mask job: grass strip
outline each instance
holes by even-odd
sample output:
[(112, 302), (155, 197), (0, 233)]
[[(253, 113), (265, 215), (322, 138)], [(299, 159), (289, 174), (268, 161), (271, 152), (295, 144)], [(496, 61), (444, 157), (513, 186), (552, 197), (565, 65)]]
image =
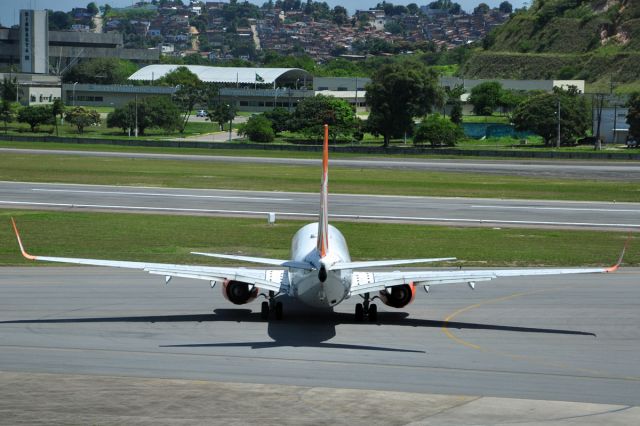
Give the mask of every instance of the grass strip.
[[(58, 155), (40, 155), (9, 153), (1, 153), (0, 158), (0, 180), (16, 181), (145, 186), (279, 191), (318, 192), (319, 170), (317, 166), (306, 166), (233, 163), (216, 163), (192, 161), (120, 158), (99, 158)], [(640, 187), (634, 182), (557, 179), (446, 172), (429, 172), (412, 170), (351, 168), (331, 167), (331, 192), (339, 193), (496, 198), (501, 198), (640, 202)]]
[[(158, 215), (25, 211), (0, 211), (0, 265), (52, 265), (45, 262), (26, 261), (20, 255), (9, 219), (12, 215), (16, 219), (25, 246), (30, 253), (40, 255), (194, 264), (230, 265), (239, 263), (191, 255), (191, 251), (217, 252), (288, 259), (291, 239), (297, 230), (306, 222), (287, 220), (269, 226), (265, 220), (232, 218)], [(454, 265), (473, 266), (552, 266), (609, 265), (615, 262), (627, 236), (616, 232), (450, 227), (403, 224), (380, 224), (345, 222), (333, 222), (347, 238), (353, 260), (454, 256), (463, 261)], [(637, 265), (640, 261), (640, 252), (634, 249), (633, 241), (625, 259), (626, 266)]]

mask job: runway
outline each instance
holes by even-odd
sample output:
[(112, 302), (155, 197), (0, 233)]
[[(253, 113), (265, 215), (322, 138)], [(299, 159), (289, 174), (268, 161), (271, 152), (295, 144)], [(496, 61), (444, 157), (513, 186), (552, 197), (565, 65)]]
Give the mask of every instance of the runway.
[[(381, 221), (483, 226), (522, 226), (537, 227), (632, 230), (640, 229), (640, 203), (544, 201), (460, 198), (329, 194), (330, 218), (336, 220)], [(316, 219), (319, 200), (317, 194), (261, 191), (207, 190), (36, 183), (11, 182), (0, 182), (0, 208), (26, 208), (80, 211), (136, 212), (147, 213), (240, 216), (264, 217), (271, 212), (276, 213), (277, 219), (288, 218)]]
[(569, 401), (629, 406), (640, 404), (640, 366), (636, 355), (640, 352), (640, 268), (624, 269), (614, 274), (556, 278), (550, 277), (507, 279), (477, 286), (473, 292), (465, 284), (440, 287), (427, 294), (421, 291), (412, 305), (400, 310), (379, 306), (379, 322), (375, 324), (353, 322), (354, 299), (339, 305), (335, 312), (313, 311), (285, 300), (285, 320), (266, 323), (259, 320), (258, 303), (235, 307), (224, 300), (218, 288), (211, 290), (205, 282), (175, 279), (166, 287), (163, 279), (136, 272), (100, 268), (42, 267), (38, 268), (0, 268), (0, 367), (5, 372), (171, 379), (385, 391)]
[[(640, 163), (628, 161), (602, 161), (522, 160), (430, 159), (398, 157), (368, 157), (349, 159), (330, 157), (330, 165), (340, 167), (413, 170), (493, 174), (536, 177), (605, 180), (640, 181)], [(321, 163), (320, 153), (316, 159), (286, 158), (287, 153), (282, 151), (282, 158), (239, 156), (216, 156), (214, 149), (210, 155), (170, 154), (67, 150), (0, 148), (0, 152), (41, 155), (69, 155), (89, 157), (136, 158), (193, 161), (287, 165), (310, 165), (319, 167)]]

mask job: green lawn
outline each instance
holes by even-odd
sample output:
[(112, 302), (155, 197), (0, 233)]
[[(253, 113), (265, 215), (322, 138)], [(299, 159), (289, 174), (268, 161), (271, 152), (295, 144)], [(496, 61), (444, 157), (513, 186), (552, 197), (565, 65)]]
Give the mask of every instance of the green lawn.
[[(77, 128), (66, 123), (58, 126), (58, 130), (59, 136), (64, 137), (100, 138), (119, 139), (132, 139), (120, 129), (106, 127), (106, 119), (103, 119), (99, 126), (92, 126), (85, 128), (82, 134), (78, 132)], [(217, 126), (209, 122), (195, 122), (189, 121), (183, 134), (178, 132), (168, 133), (161, 129), (155, 128), (145, 129), (145, 136), (140, 136), (139, 139), (147, 140), (172, 138), (197, 135), (211, 133), (218, 130)], [(18, 123), (14, 122), (8, 124), (8, 132), (4, 132), (4, 122), (0, 127), (0, 139), (3, 134), (27, 136), (56, 136), (55, 126), (51, 125), (42, 125), (37, 127), (35, 132), (31, 132), (29, 125), (25, 123)]]
[[(4, 152), (0, 157), (0, 180), (19, 181), (154, 186), (169, 187), (318, 192), (319, 170), (317, 166), (274, 165), (243, 163), (221, 163), (190, 161), (120, 158), (94, 158), (69, 155), (41, 155), (8, 153)], [(623, 201), (640, 202), (640, 186), (635, 182), (533, 178), (480, 174), (435, 172), (389, 169), (367, 169), (332, 167), (330, 172), (331, 192), (338, 193), (379, 194), (400, 195), (571, 200)]]
[[(25, 260), (20, 256), (9, 218), (14, 216), (26, 248), (31, 254), (145, 261), (202, 264), (223, 264), (238, 263), (191, 255), (191, 251), (218, 252), (280, 258), (288, 258), (291, 236), (306, 222), (286, 220), (267, 226), (266, 220), (212, 217), (92, 213), (79, 213), (0, 210), (0, 265), (48, 265)], [(609, 265), (614, 264), (626, 239), (626, 234), (613, 232), (475, 228), (463, 228), (399, 224), (380, 224), (345, 222), (332, 222), (346, 237), (354, 260), (453, 256), (463, 261), (454, 266), (548, 266)], [(632, 248), (638, 244), (633, 242), (625, 260), (625, 265), (639, 265), (640, 251)]]

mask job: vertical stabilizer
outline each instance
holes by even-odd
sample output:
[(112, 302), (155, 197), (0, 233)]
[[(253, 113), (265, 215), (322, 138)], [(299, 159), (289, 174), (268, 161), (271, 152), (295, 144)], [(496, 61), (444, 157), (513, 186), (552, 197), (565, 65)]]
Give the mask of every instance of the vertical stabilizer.
[(322, 174), (320, 197), (320, 208), (318, 224), (317, 249), (322, 257), (325, 257), (328, 249), (328, 146), (329, 132), (328, 125), (324, 124), (324, 140), (323, 151)]

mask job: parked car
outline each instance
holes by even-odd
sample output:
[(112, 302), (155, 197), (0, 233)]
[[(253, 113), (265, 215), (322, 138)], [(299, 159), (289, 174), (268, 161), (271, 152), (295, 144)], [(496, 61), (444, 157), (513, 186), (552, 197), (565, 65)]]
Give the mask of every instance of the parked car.
[(206, 117), (207, 115), (207, 114), (206, 110), (198, 110), (196, 114), (197, 117)]
[(638, 142), (635, 138), (631, 137), (628, 137), (626, 142), (627, 148), (638, 148), (639, 146)]

